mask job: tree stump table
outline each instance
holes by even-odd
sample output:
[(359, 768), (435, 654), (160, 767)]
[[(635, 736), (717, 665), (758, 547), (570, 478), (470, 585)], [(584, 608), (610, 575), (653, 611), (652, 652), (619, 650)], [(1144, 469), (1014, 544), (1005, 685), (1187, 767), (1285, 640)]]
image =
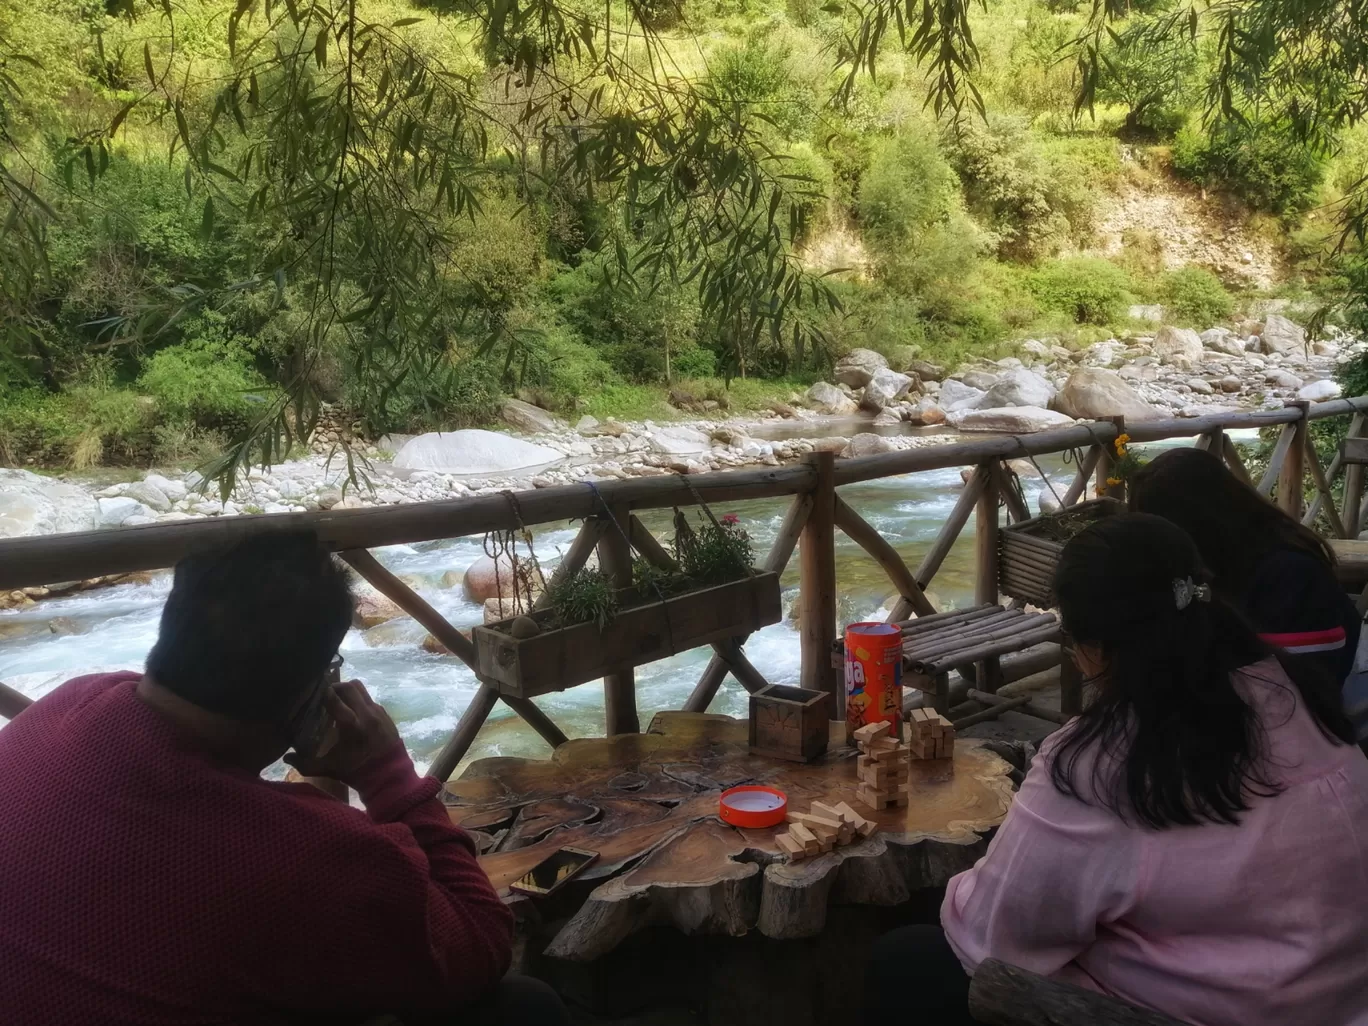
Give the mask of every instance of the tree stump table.
[[(600, 852), (599, 860), (582, 875), (593, 888), (551, 939), (546, 955), (580, 962), (596, 959), (648, 924), (666, 922), (687, 934), (743, 935), (754, 929), (776, 940), (811, 937), (823, 931), (829, 904), (895, 905), (906, 901), (918, 889), (938, 886), (969, 866), (986, 850), (986, 833), (1003, 821), (1013, 794), (1009, 763), (973, 740), (958, 741), (953, 761), (913, 762), (909, 806), (872, 812), (857, 802), (856, 752), (838, 739), (818, 762), (799, 764), (749, 754), (746, 721), (704, 713), (659, 713), (646, 733), (570, 741), (556, 749), (551, 759), (489, 758), (476, 761), (444, 791), (452, 821), (475, 833), (489, 877), (501, 891), (558, 847), (568, 845)], [(724, 824), (717, 816), (720, 791), (742, 783), (765, 783), (785, 791), (792, 811), (806, 811), (812, 801), (848, 802), (880, 828), (868, 838), (797, 863), (788, 863), (773, 838), (783, 827), (749, 831)]]

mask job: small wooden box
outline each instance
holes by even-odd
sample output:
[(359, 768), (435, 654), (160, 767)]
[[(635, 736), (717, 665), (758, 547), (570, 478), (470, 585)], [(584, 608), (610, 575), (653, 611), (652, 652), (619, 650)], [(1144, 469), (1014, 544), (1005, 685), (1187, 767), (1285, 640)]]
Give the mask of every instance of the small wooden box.
[(803, 762), (811, 761), (825, 753), (828, 746), (831, 715), (830, 710), (830, 696), (825, 692), (784, 685), (772, 684), (750, 695), (749, 728), (749, 747), (752, 754)]

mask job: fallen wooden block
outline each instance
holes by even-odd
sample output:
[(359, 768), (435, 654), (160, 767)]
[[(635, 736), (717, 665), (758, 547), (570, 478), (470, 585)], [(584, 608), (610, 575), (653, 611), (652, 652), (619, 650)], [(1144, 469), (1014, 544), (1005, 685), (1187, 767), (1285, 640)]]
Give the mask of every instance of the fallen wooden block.
[(801, 823), (791, 823), (789, 830), (790, 835), (797, 841), (801, 843), (809, 854), (819, 853), (821, 849), (821, 842), (814, 833)]
[(890, 732), (891, 724), (886, 721), (884, 722), (868, 724), (855, 730), (852, 735), (857, 744), (866, 744), (882, 737)]
[(790, 822), (798, 822), (813, 830), (823, 829), (838, 833), (842, 825), (839, 816), (833, 817), (825, 817), (810, 813), (789, 813), (787, 817)]
[(840, 813), (842, 820), (852, 827), (861, 838), (868, 838), (877, 828), (877, 824), (863, 817), (846, 802), (842, 802), (835, 806), (836, 811)]
[(797, 861), (807, 857), (807, 852), (803, 844), (792, 837), (789, 832), (775, 834), (776, 843), (792, 860)]

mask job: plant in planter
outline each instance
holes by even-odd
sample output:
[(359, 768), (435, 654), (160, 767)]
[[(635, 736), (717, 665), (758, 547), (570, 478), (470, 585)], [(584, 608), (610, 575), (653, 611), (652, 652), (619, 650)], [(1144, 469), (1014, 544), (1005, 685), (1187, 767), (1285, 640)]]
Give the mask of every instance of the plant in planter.
[(1124, 490), (1131, 479), (1147, 462), (1140, 459), (1129, 447), (1130, 438), (1128, 434), (1122, 433), (1115, 438), (1112, 444), (1114, 457), (1105, 483), (1108, 494), (1115, 490), (1119, 494), (1124, 494)]
[(566, 627), (584, 623), (594, 623), (601, 629), (614, 619), (618, 608), (618, 593), (608, 575), (596, 568), (582, 568), (576, 572), (551, 582), (547, 589), (547, 603), (558, 626)]
[(1126, 511), (1124, 504), (1114, 498), (1104, 497), (1081, 503), (1058, 512), (1045, 514), (1006, 526), (999, 536), (999, 588), (1004, 595), (1028, 602), (1043, 609), (1052, 608), (1056, 603), (1053, 587), (1054, 572), (1064, 546), (1071, 538), (1102, 517)]

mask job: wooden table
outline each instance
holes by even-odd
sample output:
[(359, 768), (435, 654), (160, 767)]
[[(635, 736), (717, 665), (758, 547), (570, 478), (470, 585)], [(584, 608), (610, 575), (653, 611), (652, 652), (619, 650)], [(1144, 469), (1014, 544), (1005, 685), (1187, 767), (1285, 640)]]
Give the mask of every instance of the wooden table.
[[(445, 790), (453, 821), (477, 833), (483, 851), (482, 864), (501, 891), (557, 847), (570, 845), (600, 852), (600, 860), (585, 873), (587, 894), (552, 939), (545, 954), (583, 962), (598, 958), (650, 923), (668, 922), (687, 934), (742, 935), (754, 929), (777, 940), (815, 936), (824, 929), (829, 903), (891, 905), (906, 901), (914, 890), (942, 885), (984, 854), (987, 833), (1004, 819), (1013, 794), (1009, 763), (973, 740), (959, 740), (953, 762), (913, 762), (909, 807), (872, 814), (856, 803), (855, 751), (838, 744), (814, 764), (790, 763), (749, 754), (746, 721), (703, 713), (660, 713), (644, 734), (573, 740), (559, 747), (549, 761), (493, 757), (475, 762)], [(869, 838), (802, 862), (788, 864), (772, 839), (776, 831), (731, 828), (716, 817), (721, 790), (745, 782), (766, 782), (787, 792), (791, 808), (805, 812), (812, 800), (848, 801), (881, 827)]]

